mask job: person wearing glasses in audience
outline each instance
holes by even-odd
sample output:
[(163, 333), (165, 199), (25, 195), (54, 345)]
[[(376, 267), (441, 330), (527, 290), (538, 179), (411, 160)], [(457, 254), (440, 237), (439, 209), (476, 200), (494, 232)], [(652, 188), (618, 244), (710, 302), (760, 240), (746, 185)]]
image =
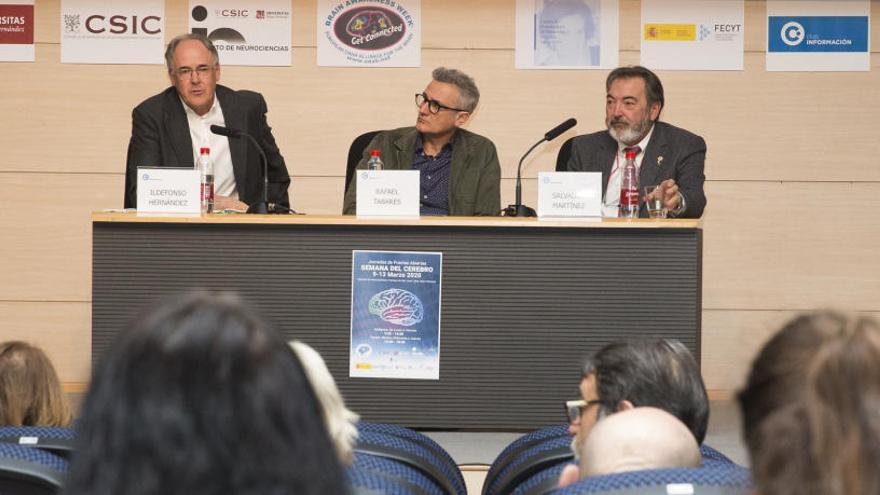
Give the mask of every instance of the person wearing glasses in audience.
[[(460, 128), (468, 122), (479, 101), (479, 91), (473, 79), (461, 71), (440, 67), (431, 72), (433, 79), (423, 92), (415, 95), (418, 112), (415, 126), (400, 128), (379, 133), (366, 148), (357, 169), (366, 169), (371, 150), (379, 150), (386, 170), (420, 170), (420, 215), (480, 216), (500, 214), (500, 167), (495, 146), (489, 139)], [(344, 198), (343, 214), (356, 213), (356, 174)]]
[[(609, 415), (639, 407), (653, 407), (666, 411), (680, 420), (692, 433), (697, 444), (702, 445), (708, 428), (709, 406), (707, 393), (696, 361), (686, 347), (678, 341), (659, 339), (640, 339), (609, 343), (585, 361), (580, 384), (580, 399), (566, 401), (565, 408), (569, 423), (569, 433), (574, 437), (572, 448), (576, 457), (582, 452), (587, 438), (596, 423)], [(577, 465), (569, 468), (562, 475), (562, 480), (577, 474)]]
[(214, 168), (215, 210), (246, 210), (249, 204), (261, 201), (263, 189), (263, 170), (259, 152), (246, 138), (232, 139), (212, 133), (209, 126), (215, 125), (245, 131), (258, 141), (268, 159), (268, 201), (283, 211), (289, 208), (288, 187), (291, 179), (266, 119), (267, 105), (262, 95), (252, 91), (231, 89), (218, 84), (221, 72), (218, 53), (212, 42), (202, 34), (188, 33), (176, 37), (168, 43), (165, 56), (171, 87), (139, 104), (132, 112), (132, 132), (128, 148), (124, 207), (135, 208), (137, 199), (137, 166), (193, 168), (202, 147), (209, 148)]

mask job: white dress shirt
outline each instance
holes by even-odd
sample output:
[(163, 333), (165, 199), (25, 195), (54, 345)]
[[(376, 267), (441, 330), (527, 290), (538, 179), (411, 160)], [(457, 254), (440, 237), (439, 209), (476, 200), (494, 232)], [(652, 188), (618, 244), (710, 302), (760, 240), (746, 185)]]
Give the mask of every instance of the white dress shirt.
[[(632, 147), (628, 145), (618, 142), (618, 150), (610, 174), (603, 204), (603, 217), (608, 217), (615, 218), (619, 216), (620, 195), (620, 191), (622, 179), (622, 170), (625, 163), (625, 149)], [(635, 163), (638, 175), (646, 150), (654, 129), (653, 124), (651, 129), (643, 139), (635, 145), (641, 149), (635, 158)]]
[(196, 164), (201, 147), (209, 147), (214, 170), (214, 191), (216, 195), (228, 196), (237, 199), (238, 195), (233, 170), (228, 137), (215, 134), (210, 131), (210, 125), (225, 126), (222, 110), (220, 106), (219, 99), (215, 96), (213, 105), (205, 115), (200, 116), (182, 101), (186, 114), (192, 142), (194, 160)]

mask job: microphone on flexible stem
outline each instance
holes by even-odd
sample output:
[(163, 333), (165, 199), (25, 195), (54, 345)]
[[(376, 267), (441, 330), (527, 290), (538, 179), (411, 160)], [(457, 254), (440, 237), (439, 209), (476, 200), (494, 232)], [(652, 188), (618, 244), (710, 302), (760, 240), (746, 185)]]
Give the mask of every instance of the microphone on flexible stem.
[(577, 122), (575, 118), (570, 118), (546, 133), (543, 138), (533, 145), (522, 157), (519, 162), (516, 183), (516, 187), (515, 204), (509, 206), (502, 212), (506, 216), (529, 217), (537, 216), (534, 209), (522, 204), (522, 187), (521, 172), (523, 161), (537, 146), (546, 141), (551, 141), (566, 131), (575, 126)]
[[(252, 143), (259, 153), (261, 158), (263, 175), (263, 186), (262, 201), (250, 204), (246, 213), (265, 214), (269, 213), (268, 190), (268, 163), (267, 158), (262, 148), (254, 137), (244, 131), (237, 129), (215, 125), (211, 125), (210, 129), (212, 133), (232, 138), (246, 137)], [(277, 208), (286, 209), (282, 206), (276, 205)], [(277, 210), (272, 212), (278, 212)]]

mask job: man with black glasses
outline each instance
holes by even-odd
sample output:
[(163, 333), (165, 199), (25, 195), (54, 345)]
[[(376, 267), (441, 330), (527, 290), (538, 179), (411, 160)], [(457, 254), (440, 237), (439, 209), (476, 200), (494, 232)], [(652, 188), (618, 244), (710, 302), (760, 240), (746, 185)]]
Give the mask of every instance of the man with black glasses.
[(208, 38), (199, 34), (184, 34), (176, 37), (168, 44), (165, 57), (171, 87), (139, 104), (132, 112), (132, 133), (128, 150), (124, 206), (129, 209), (137, 206), (137, 166), (192, 168), (202, 147), (209, 148), (214, 168), (215, 210), (231, 209), (246, 210), (250, 204), (262, 201), (263, 187), (263, 170), (259, 152), (245, 139), (232, 139), (211, 133), (210, 126), (216, 125), (246, 132), (258, 141), (268, 160), (268, 200), (282, 211), (289, 209), (288, 187), (290, 183), (289, 174), (266, 119), (267, 105), (261, 94), (244, 90), (237, 91), (218, 84), (221, 72), (217, 50)]
[[(366, 169), (371, 150), (379, 150), (386, 170), (420, 170), (420, 214), (461, 216), (498, 215), (500, 211), (500, 166), (494, 144), (488, 139), (461, 128), (470, 118), (479, 101), (479, 92), (472, 78), (460, 71), (441, 67), (432, 72), (433, 79), (423, 92), (415, 95), (415, 102), (418, 108), (416, 125), (382, 132), (375, 137), (366, 148), (357, 169)], [(356, 174), (345, 195), (343, 214), (356, 213)]]

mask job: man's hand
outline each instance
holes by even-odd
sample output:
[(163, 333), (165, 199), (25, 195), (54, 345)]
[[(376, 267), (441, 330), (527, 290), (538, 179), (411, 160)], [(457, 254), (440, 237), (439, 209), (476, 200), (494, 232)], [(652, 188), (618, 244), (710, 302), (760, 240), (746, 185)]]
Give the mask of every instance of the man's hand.
[(663, 202), (666, 209), (670, 212), (677, 211), (681, 204), (681, 200), (682, 198), (677, 185), (674, 179), (667, 179), (660, 184), (663, 191)]
[(232, 198), (228, 196), (215, 195), (214, 200), (214, 211), (227, 210), (245, 211), (249, 208), (247, 204)]

